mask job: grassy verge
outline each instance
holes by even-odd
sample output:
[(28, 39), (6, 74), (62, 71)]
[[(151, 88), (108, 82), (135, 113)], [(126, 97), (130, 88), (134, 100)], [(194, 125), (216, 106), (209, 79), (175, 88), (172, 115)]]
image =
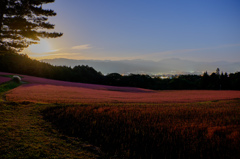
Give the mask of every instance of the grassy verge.
[[(0, 76), (5, 77), (13, 78), (14, 75), (0, 75)], [(18, 76), (22, 78), (24, 77), (20, 76)]]
[(42, 116), (40, 112), (47, 107), (54, 107), (54, 105), (43, 105), (31, 103), (27, 103), (1, 102), (0, 107), (0, 158), (98, 158), (96, 152), (90, 152), (83, 142), (78, 139), (69, 137), (59, 134), (56, 130), (52, 128), (51, 124), (43, 120)]
[[(18, 103), (1, 100), (0, 103), (0, 159), (9, 158), (74, 158), (98, 158), (100, 153), (92, 148), (93, 146), (87, 144), (76, 138), (72, 138), (61, 134), (56, 130), (52, 126), (50, 123), (45, 121), (41, 113), (45, 109), (50, 107), (54, 107), (57, 105), (39, 104), (27, 102)], [(0, 85), (0, 93), (1, 97), (8, 91), (21, 85), (11, 81)]]
[(4, 102), (5, 100), (5, 93), (10, 90), (15, 88), (21, 85), (21, 83), (18, 83), (11, 80), (12, 81), (10, 81), (0, 84), (0, 102)]
[(15, 88), (21, 85), (20, 83), (17, 83), (13, 81), (9, 81), (9, 82), (4, 83), (0, 85), (0, 93), (3, 93)]

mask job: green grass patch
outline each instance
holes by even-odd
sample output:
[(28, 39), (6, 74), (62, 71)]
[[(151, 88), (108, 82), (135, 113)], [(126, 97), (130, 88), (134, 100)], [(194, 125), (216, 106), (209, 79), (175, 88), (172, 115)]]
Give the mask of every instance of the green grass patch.
[[(5, 77), (13, 78), (14, 75), (0, 75), (0, 76)], [(17, 75), (21, 78), (23, 78), (23, 76), (21, 76)]]
[(4, 83), (0, 85), (0, 93), (6, 92), (17, 87), (21, 85), (22, 84), (17, 83), (13, 81), (9, 81), (9, 82)]
[(12, 75), (0, 75), (0, 76), (5, 77), (13, 78), (12, 77), (14, 76)]
[(72, 138), (61, 134), (55, 129), (52, 127), (51, 123), (45, 121), (42, 116), (41, 111), (49, 107), (55, 107), (55, 105), (42, 104), (38, 104), (27, 102), (18, 103), (12, 102), (0, 102), (0, 159), (9, 158), (78, 158), (83, 159), (96, 158), (99, 156), (95, 153), (91, 152), (85, 145), (89, 145), (76, 138)]

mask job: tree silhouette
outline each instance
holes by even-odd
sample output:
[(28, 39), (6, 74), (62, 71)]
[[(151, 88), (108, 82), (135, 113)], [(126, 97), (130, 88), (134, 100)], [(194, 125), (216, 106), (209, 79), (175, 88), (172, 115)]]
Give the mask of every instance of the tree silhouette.
[(220, 76), (218, 75), (220, 75), (220, 69), (218, 67), (216, 70), (216, 75)]
[(32, 44), (36, 44), (40, 39), (38, 38), (51, 38), (60, 37), (63, 33), (51, 32), (47, 32), (46, 29), (54, 29), (54, 24), (50, 24), (48, 21), (48, 16), (54, 16), (57, 14), (53, 10), (43, 9), (41, 5), (54, 2), (56, 0), (1, 0), (0, 5), (0, 50), (3, 52), (10, 51), (17, 52), (21, 51), (25, 48)]
[(204, 72), (204, 73), (201, 79), (201, 88), (204, 89), (208, 89), (209, 87), (210, 81), (210, 77), (207, 72), (208, 71)]

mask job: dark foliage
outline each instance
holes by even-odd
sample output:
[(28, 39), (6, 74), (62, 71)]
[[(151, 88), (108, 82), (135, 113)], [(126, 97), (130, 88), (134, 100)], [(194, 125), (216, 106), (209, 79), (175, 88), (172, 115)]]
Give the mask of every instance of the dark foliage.
[(0, 51), (13, 51), (17, 52), (21, 51), (25, 48), (32, 44), (36, 44), (40, 39), (38, 38), (55, 38), (63, 35), (62, 33), (50, 32), (45, 31), (49, 29), (54, 29), (54, 24), (51, 24), (47, 21), (49, 16), (54, 16), (57, 14), (53, 10), (43, 9), (42, 6), (43, 4), (52, 3), (55, 1), (53, 0), (1, 0), (0, 5)]
[(206, 72), (202, 75), (183, 75), (177, 76), (171, 79), (152, 78), (148, 75), (141, 75), (135, 74), (125, 75), (121, 75), (117, 73), (112, 73), (105, 76), (100, 72), (97, 72), (94, 68), (87, 66), (81, 65), (83, 66), (78, 65), (73, 68), (66, 66), (53, 66), (47, 63), (34, 60), (23, 54), (12, 53), (8, 52), (9, 53), (0, 53), (0, 71), (5, 72), (9, 72), (47, 78), (66, 81), (78, 82), (100, 84), (118, 86), (124, 86), (145, 88), (149, 89), (162, 90), (175, 90), (179, 90), (183, 89), (188, 90), (204, 89), (221, 90), (240, 90), (240, 72), (232, 73), (228, 75), (227, 73), (222, 73), (220, 74), (218, 68), (216, 72), (210, 75)]
[(30, 58), (26, 55), (14, 53), (0, 53), (0, 71), (5, 72), (10, 72), (20, 74), (30, 75), (34, 76), (47, 78), (66, 81), (70, 81), (88, 83), (98, 83), (102, 81), (103, 75), (99, 72), (96, 71), (92, 68), (88, 66), (77, 66), (73, 68), (65, 66), (53, 66), (47, 63), (41, 62)]

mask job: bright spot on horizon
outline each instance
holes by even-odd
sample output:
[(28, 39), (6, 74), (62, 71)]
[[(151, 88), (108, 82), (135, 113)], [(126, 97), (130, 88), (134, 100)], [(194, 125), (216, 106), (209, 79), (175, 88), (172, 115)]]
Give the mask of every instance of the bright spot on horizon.
[(50, 44), (47, 40), (43, 39), (41, 39), (39, 43), (40, 44), (34, 44), (30, 45), (28, 49), (33, 53), (44, 53), (53, 52), (57, 50), (53, 50)]

